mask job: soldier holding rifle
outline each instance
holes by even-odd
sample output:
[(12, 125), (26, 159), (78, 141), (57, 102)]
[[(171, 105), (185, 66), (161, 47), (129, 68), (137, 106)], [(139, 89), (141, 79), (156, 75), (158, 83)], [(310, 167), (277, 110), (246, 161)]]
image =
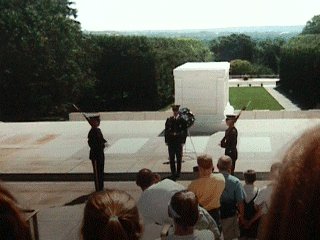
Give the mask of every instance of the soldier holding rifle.
[(88, 134), (88, 144), (90, 148), (89, 159), (91, 160), (93, 168), (94, 178), (95, 187), (96, 191), (102, 191), (104, 187), (104, 168), (105, 160), (104, 149), (107, 142), (104, 138), (102, 133), (99, 127), (100, 125), (100, 116), (99, 114), (95, 114), (88, 116), (80, 110), (77, 106), (73, 104), (73, 107), (79, 112), (83, 115), (88, 122), (90, 124), (91, 128)]
[(243, 110), (244, 110), (250, 105), (251, 101), (249, 101), (247, 105), (248, 106), (243, 107), (239, 113), (238, 115), (231, 113), (226, 114), (226, 124), (228, 127), (226, 131), (225, 130), (225, 135), (222, 140), (221, 139), (220, 146), (225, 149), (225, 155), (229, 156), (232, 160), (232, 165), (231, 174), (234, 175), (234, 173), (237, 157), (238, 159), (237, 142), (238, 132), (235, 126), (235, 124), (240, 116)]
[(98, 115), (94, 115), (89, 117), (89, 122), (91, 126), (91, 128), (88, 134), (88, 144), (90, 148), (90, 152), (89, 157), (92, 163), (93, 168), (94, 176), (95, 187), (96, 191), (102, 191), (104, 187), (104, 170), (105, 158), (104, 153), (105, 143), (107, 142), (104, 138), (102, 133), (99, 127), (100, 123), (100, 116)]

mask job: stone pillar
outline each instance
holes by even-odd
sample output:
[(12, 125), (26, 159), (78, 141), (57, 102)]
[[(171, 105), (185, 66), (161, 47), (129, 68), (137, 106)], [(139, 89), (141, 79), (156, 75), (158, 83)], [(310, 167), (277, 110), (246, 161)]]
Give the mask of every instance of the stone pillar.
[(175, 93), (175, 104), (179, 104), (182, 107), (187, 107), (196, 115), (196, 126), (203, 128), (196, 131), (214, 131), (213, 126), (218, 121), (221, 125), (221, 121), (224, 117), (224, 110), (226, 105), (229, 100), (229, 86), (228, 82), (229, 78), (229, 72), (230, 64), (227, 62), (188, 62), (174, 69)]

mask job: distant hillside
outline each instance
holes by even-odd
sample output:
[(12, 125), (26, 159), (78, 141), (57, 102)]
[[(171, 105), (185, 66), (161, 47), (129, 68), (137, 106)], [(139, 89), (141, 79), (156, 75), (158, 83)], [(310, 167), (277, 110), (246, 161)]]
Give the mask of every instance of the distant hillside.
[(272, 39), (280, 37), (284, 39), (288, 39), (300, 34), (304, 26), (262, 26), (260, 27), (242, 27), (222, 28), (204, 29), (198, 30), (194, 29), (186, 30), (157, 30), (135, 31), (90, 31), (92, 32), (85, 31), (85, 33), (95, 34), (118, 35), (135, 35), (153, 37), (159, 37), (182, 38), (193, 38), (202, 40), (209, 41), (220, 36), (230, 35), (232, 33), (243, 33), (251, 37), (256, 40), (270, 38)]

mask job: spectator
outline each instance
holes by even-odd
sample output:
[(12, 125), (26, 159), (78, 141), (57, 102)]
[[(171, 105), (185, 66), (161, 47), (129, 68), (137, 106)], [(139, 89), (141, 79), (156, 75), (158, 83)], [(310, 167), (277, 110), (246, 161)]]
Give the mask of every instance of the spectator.
[(213, 218), (216, 222), (221, 231), (220, 207), (220, 198), (223, 191), (225, 187), (225, 181), (224, 176), (220, 173), (213, 173), (213, 166), (212, 157), (207, 155), (203, 155), (198, 157), (197, 156), (197, 161), (199, 172), (199, 176), (197, 180), (192, 181), (188, 187), (188, 190), (194, 192), (198, 199), (201, 206), (205, 208)]
[(271, 196), (274, 188), (277, 182), (279, 173), (280, 170), (282, 165), (280, 162), (276, 162), (271, 165), (269, 176), (270, 183), (262, 188), (260, 190), (254, 202), (256, 209), (261, 212), (260, 213), (261, 216), (259, 226), (259, 230), (258, 236), (260, 236), (261, 229), (263, 229), (263, 227), (265, 220), (266, 215), (268, 212), (269, 207), (270, 209)]
[(31, 240), (31, 235), (28, 224), (25, 220), (21, 211), (17, 204), (16, 200), (8, 190), (1, 186), (0, 187), (0, 239), (7, 240)]
[(194, 227), (197, 222), (199, 217), (199, 213), (198, 202), (195, 194), (187, 190), (183, 190), (178, 192), (173, 195), (169, 204), (168, 208), (169, 216), (173, 218), (174, 222), (174, 234), (168, 236), (168, 240), (173, 240), (177, 239), (182, 240), (182, 239), (189, 240), (211, 240), (215, 238), (212, 232), (208, 230), (194, 230)]
[[(152, 224), (156, 223), (162, 225), (166, 223), (173, 224), (172, 218), (169, 217), (168, 212), (168, 204), (175, 193), (185, 189), (184, 186), (174, 181), (169, 179), (165, 179), (161, 181), (159, 175), (154, 173), (150, 170), (144, 168), (139, 171), (136, 179), (136, 183), (143, 191), (137, 204), (140, 213), (143, 217), (145, 225)], [(220, 237), (220, 233), (215, 222), (205, 209), (199, 206), (199, 219), (195, 226), (196, 229), (208, 229), (212, 231), (215, 235), (218, 240)]]
[(169, 179), (165, 179), (159, 182), (159, 177), (149, 169), (142, 169), (137, 173), (136, 183), (143, 191), (137, 203), (138, 208), (140, 213), (143, 217), (145, 224), (153, 223), (157, 223), (161, 225), (165, 223), (170, 223), (171, 221), (168, 215), (167, 206), (168, 203), (175, 192), (186, 189), (180, 184), (173, 181)]
[(244, 224), (240, 226), (241, 238), (242, 239), (256, 239), (257, 237), (259, 223), (261, 215), (261, 211), (255, 208), (254, 201), (256, 198), (259, 192), (259, 188), (256, 187), (254, 183), (255, 183), (256, 179), (256, 172), (253, 170), (247, 170), (244, 174), (244, 178), (245, 182), (244, 186), (243, 186), (245, 194), (244, 205)]
[(263, 237), (260, 239), (277, 239), (281, 240), (288, 239), (292, 240), (305, 239), (320, 239), (320, 159), (320, 125), (307, 131), (293, 143), (284, 156), (282, 161), (283, 165), (280, 172), (278, 182), (274, 189), (269, 210), (267, 215)]
[[(222, 194), (220, 199), (221, 207), (220, 209), (221, 213), (221, 219), (223, 236), (225, 240), (229, 240), (231, 239), (238, 238), (240, 235), (238, 216), (241, 225), (244, 221), (244, 207), (243, 202), (245, 195), (242, 185), (239, 179), (235, 177), (230, 174), (232, 169), (232, 159), (226, 155), (219, 158), (218, 162), (218, 166), (219, 170), (225, 178), (225, 188)], [(239, 217), (237, 211), (239, 211)]]
[(107, 190), (105, 191), (97, 192), (91, 195), (86, 204), (84, 211), (84, 216), (81, 230), (82, 238), (84, 240), (136, 240), (141, 238), (143, 230), (142, 222), (140, 220), (138, 209), (134, 200), (128, 193), (118, 190)]

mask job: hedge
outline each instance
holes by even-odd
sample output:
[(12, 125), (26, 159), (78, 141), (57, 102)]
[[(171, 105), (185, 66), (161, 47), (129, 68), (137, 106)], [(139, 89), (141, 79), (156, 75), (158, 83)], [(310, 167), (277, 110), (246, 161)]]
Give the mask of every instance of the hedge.
[(280, 82), (283, 89), (289, 93), (302, 104), (303, 107), (308, 108), (313, 108), (319, 105), (320, 99), (320, 35), (301, 35), (291, 40), (282, 48), (280, 66)]
[(165, 106), (173, 101), (174, 93), (174, 88), (173, 69), (182, 64), (189, 61), (207, 61), (211, 60), (211, 56), (209, 48), (199, 40), (183, 39), (157, 38), (150, 38), (138, 36), (92, 36), (100, 50), (97, 62), (93, 68), (96, 75), (96, 81), (95, 86), (90, 93), (85, 94), (86, 98), (79, 102), (86, 111), (123, 111), (156, 110)]

